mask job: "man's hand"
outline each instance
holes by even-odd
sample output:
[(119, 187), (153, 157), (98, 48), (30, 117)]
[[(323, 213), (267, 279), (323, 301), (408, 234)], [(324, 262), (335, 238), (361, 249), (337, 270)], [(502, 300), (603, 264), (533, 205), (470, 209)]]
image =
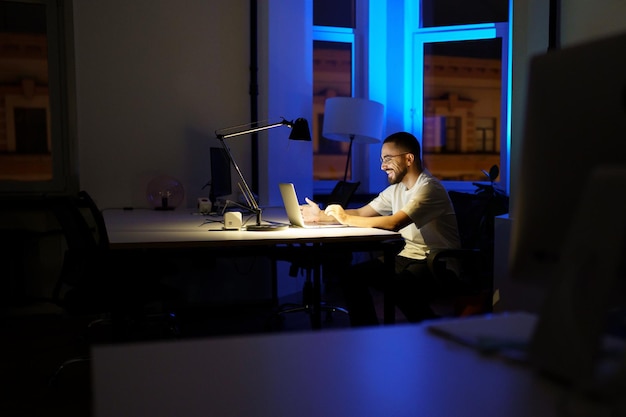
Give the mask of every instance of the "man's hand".
[(307, 197), (304, 198), (307, 204), (299, 206), (301, 210), (305, 222), (320, 222), (320, 215), (322, 214), (321, 210), (318, 205), (318, 204), (311, 200)]
[(331, 216), (341, 223), (346, 224), (347, 219), (347, 215), (344, 210), (340, 205), (336, 204), (331, 204), (326, 208), (324, 213), (328, 216)]

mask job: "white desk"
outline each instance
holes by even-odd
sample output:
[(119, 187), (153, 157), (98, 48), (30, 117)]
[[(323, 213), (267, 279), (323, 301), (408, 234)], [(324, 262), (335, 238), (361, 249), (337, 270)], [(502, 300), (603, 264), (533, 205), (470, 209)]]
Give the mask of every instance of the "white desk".
[[(384, 416), (405, 417), (448, 417), (479, 416), (534, 417), (579, 415), (559, 412), (578, 401), (562, 388), (541, 378), (527, 368), (493, 356), (482, 356), (473, 350), (429, 333), (424, 324), (280, 334), (254, 335), (222, 338), (97, 347), (93, 350), (94, 409), (96, 417), (176, 416), (193, 417), (220, 416), (379, 417)], [(472, 320), (479, 326), (489, 323), (490, 317), (459, 320)]]
[[(189, 210), (158, 211), (154, 210), (130, 210), (112, 209), (103, 212), (112, 249), (125, 249), (153, 247), (173, 248), (178, 247), (217, 247), (225, 245), (245, 246), (254, 245), (309, 243), (352, 243), (365, 242), (374, 243), (402, 239), (399, 233), (377, 229), (348, 227), (344, 228), (289, 228), (284, 230), (263, 232), (239, 230), (222, 230), (222, 225), (217, 223), (203, 223), (209, 216), (199, 215)], [(283, 209), (266, 209), (263, 219), (287, 223)]]
[[(391, 274), (394, 267), (393, 258), (404, 245), (404, 240), (399, 233), (377, 229), (348, 227), (344, 228), (289, 228), (284, 230), (264, 232), (256, 231), (222, 230), (222, 225), (218, 223), (205, 223), (206, 216), (199, 215), (187, 210), (160, 211), (154, 210), (125, 210), (117, 209), (103, 211), (111, 248), (115, 250), (150, 250), (209, 251), (216, 256), (245, 256), (252, 255), (287, 258), (297, 256), (305, 256), (321, 265), (326, 256), (339, 252), (380, 251), (384, 253), (386, 263)], [(263, 216), (265, 220), (287, 223), (286, 216), (283, 208), (265, 209)], [(393, 323), (395, 319), (395, 308), (389, 292), (385, 292), (384, 323)], [(316, 290), (314, 304), (319, 307), (320, 267), (314, 272), (314, 286)], [(318, 307), (314, 312), (313, 323), (315, 328), (321, 327), (321, 313)]]

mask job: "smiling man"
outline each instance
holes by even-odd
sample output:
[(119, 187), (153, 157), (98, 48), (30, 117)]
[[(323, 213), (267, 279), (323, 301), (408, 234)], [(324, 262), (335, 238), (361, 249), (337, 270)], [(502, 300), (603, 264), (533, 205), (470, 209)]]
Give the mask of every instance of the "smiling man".
[[(357, 209), (345, 209), (338, 205), (330, 205), (323, 211), (312, 201), (307, 198), (307, 204), (302, 207), (305, 220), (316, 221), (334, 218), (343, 224), (358, 227), (371, 227), (400, 232), (405, 240), (405, 246), (396, 258), (395, 276), (392, 287), (398, 306), (410, 323), (436, 317), (429, 305), (442, 288), (443, 283), (436, 281), (428, 268), (426, 259), (430, 250), (434, 248), (459, 248), (460, 244), (455, 213), (447, 192), (443, 185), (422, 166), (420, 145), (416, 137), (406, 132), (397, 132), (387, 137), (383, 143), (381, 153), (381, 168), (386, 174), (390, 185), (368, 204)], [(374, 325), (379, 323), (369, 287), (382, 288), (385, 277), (382, 259), (376, 258), (352, 266), (340, 277), (352, 326)]]

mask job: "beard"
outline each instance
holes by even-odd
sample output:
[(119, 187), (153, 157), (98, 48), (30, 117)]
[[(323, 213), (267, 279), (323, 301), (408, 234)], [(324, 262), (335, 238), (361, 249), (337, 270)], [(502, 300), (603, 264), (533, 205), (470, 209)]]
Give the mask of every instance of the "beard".
[(403, 169), (393, 170), (393, 175), (387, 177), (389, 185), (391, 185), (401, 183), (403, 179), (407, 173), (407, 169), (405, 168)]

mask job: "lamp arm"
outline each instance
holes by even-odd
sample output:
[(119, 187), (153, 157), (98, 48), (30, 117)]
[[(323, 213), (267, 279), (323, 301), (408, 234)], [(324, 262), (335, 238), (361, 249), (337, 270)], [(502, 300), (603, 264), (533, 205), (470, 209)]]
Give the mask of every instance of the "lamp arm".
[(257, 216), (257, 220), (260, 225), (260, 217), (261, 211), (255, 198), (240, 169), (233, 156), (229, 148), (224, 141), (225, 137), (219, 136), (218, 134), (218, 138), (222, 146), (226, 152), (231, 163), (238, 175), (240, 180), (240, 188), (243, 194), (249, 205), (247, 208), (254, 212)]
[[(290, 126), (288, 125), (292, 124), (283, 118), (280, 122), (276, 122), (265, 126), (256, 127), (254, 128), (250, 128), (240, 131), (227, 134), (221, 134), (216, 132), (217, 138), (221, 140), (243, 135), (257, 132), (271, 129), (277, 127), (285, 125)], [(228, 129), (223, 129), (226, 130)]]
[(229, 206), (236, 206), (241, 208), (245, 210), (251, 211), (252, 210), (251, 206), (248, 205), (248, 206), (232, 200), (226, 200), (225, 204), (220, 214), (222, 215), (225, 213)]

